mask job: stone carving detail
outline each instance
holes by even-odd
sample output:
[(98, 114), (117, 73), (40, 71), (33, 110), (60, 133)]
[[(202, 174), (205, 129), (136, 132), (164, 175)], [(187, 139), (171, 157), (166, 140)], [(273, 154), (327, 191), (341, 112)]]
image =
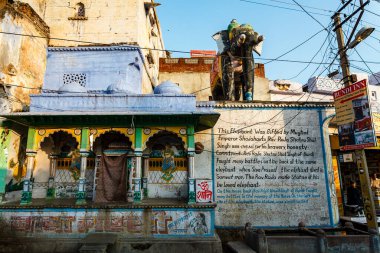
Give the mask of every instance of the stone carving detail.
[(76, 74), (64, 74), (63, 77), (63, 81), (64, 85), (66, 85), (75, 82), (79, 83), (81, 86), (86, 87), (87, 77), (88, 76), (84, 73), (78, 73)]

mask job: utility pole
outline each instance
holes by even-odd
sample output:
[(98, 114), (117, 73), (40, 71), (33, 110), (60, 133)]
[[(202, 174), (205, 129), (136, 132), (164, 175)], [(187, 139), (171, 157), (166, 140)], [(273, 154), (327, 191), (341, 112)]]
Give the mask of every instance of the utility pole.
[[(360, 181), (363, 200), (364, 208), (368, 229), (370, 231), (374, 233), (378, 234), (378, 228), (376, 212), (370, 182), (366, 157), (364, 149), (360, 149), (355, 151), (356, 162), (358, 169)], [(348, 58), (346, 52), (347, 49), (345, 45), (344, 38), (340, 16), (340, 11), (333, 16), (336, 34), (337, 36), (338, 47), (340, 58), (340, 65), (342, 70), (344, 85), (346, 87), (352, 85), (352, 80), (350, 71)]]
[(345, 48), (344, 37), (343, 30), (342, 30), (340, 14), (336, 13), (334, 17), (334, 24), (336, 28), (337, 26), (336, 33), (337, 37), (338, 47), (340, 58), (340, 63), (342, 71), (343, 76), (343, 80), (345, 87), (346, 87), (352, 84), (351, 77), (351, 75), (349, 67), (349, 63)]

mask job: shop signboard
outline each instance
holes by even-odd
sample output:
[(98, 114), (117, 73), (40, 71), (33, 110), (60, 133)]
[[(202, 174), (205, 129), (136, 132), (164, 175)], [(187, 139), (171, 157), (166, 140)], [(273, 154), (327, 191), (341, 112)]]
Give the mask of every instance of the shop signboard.
[(336, 122), (338, 126), (339, 140), (341, 150), (353, 150), (376, 146), (376, 140), (368, 97), (367, 79), (364, 79), (349, 86), (337, 91), (333, 93), (336, 113)]
[(374, 123), (374, 127), (376, 135), (380, 135), (380, 113), (376, 112), (375, 112), (371, 115), (373, 116), (372, 118)]

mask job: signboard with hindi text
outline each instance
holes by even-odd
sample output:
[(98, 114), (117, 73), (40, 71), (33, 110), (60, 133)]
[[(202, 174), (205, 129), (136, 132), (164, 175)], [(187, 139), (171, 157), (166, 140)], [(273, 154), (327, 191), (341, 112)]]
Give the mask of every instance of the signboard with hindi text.
[(333, 93), (336, 113), (336, 122), (338, 126), (339, 140), (341, 150), (353, 150), (376, 146), (376, 140), (368, 97), (368, 91), (367, 80), (365, 79), (348, 86)]

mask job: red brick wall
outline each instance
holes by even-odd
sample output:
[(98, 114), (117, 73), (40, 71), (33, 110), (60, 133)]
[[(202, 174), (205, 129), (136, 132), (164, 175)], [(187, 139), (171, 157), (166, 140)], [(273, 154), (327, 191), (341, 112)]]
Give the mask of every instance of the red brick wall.
[[(159, 69), (160, 72), (172, 73), (185, 72), (194, 72), (209, 73), (211, 72), (212, 64), (214, 58), (160, 58)], [(265, 71), (264, 64), (259, 63), (255, 69), (255, 76), (265, 78)]]

